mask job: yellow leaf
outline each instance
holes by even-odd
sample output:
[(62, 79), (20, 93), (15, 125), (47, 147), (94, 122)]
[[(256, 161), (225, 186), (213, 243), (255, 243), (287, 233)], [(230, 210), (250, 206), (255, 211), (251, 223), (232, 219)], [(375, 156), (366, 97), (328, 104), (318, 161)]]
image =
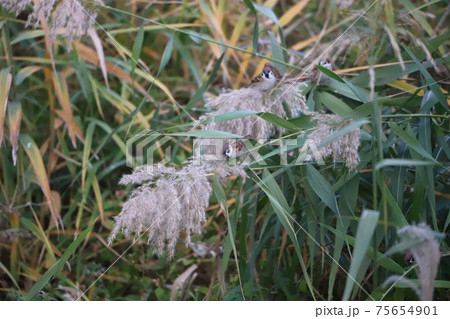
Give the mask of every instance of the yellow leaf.
[(61, 204), (56, 195), (51, 191), (49, 183), (48, 177), (39, 149), (36, 145), (34, 141), (30, 136), (26, 134), (21, 134), (19, 139), (29, 159), (34, 170), (35, 175), (48, 204), (55, 225), (59, 230), (59, 226), (64, 226), (60, 215)]
[(10, 141), (12, 146), (12, 151), (13, 163), (15, 167), (17, 159), (18, 140), (20, 129), (20, 125), (22, 117), (22, 110), (20, 102), (12, 102), (9, 106), (8, 112), (9, 132)]
[(3, 139), (4, 122), (4, 118), (6, 110), (10, 88), (11, 86), (12, 76), (9, 71), (10, 71), (10, 67), (5, 69), (1, 70), (0, 75), (0, 147)]
[(293, 6), (283, 14), (279, 20), (280, 25), (283, 27), (289, 23), (295, 16), (301, 13), (303, 9), (309, 1), (310, 0), (300, 0), (298, 3)]

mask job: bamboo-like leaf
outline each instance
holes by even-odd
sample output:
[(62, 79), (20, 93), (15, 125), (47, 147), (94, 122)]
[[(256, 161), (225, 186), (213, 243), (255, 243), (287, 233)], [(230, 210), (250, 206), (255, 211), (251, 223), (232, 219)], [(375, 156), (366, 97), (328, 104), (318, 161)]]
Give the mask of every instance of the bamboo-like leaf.
[(402, 141), (406, 143), (409, 147), (424, 157), (424, 158), (429, 160), (433, 162), (436, 162), (434, 158), (429, 154), (411, 133), (402, 129), (397, 125), (393, 123), (391, 123), (389, 124), (392, 129)]
[(71, 141), (74, 148), (76, 148), (77, 143), (76, 142), (76, 135), (83, 139), (82, 134), (81, 136), (81, 131), (78, 126), (73, 117), (72, 110), (72, 106), (70, 102), (70, 98), (66, 81), (62, 77), (61, 75), (57, 74), (58, 75), (53, 74), (52, 79), (53, 77), (53, 82), (58, 100), (62, 108), (62, 118), (66, 124)]
[[(105, 61), (107, 71), (120, 79), (124, 81), (132, 86), (134, 85), (139, 92), (145, 96), (151, 101), (155, 100), (147, 93), (147, 91), (138, 83), (133, 81), (129, 74), (115, 64), (109, 61)], [(99, 59), (95, 51), (78, 41), (74, 41), (75, 48), (80, 56), (92, 65), (97, 66), (99, 63)], [(159, 81), (153, 78), (154, 77), (149, 77), (150, 81), (162, 89), (165, 93), (169, 92), (168, 96), (172, 103), (176, 105), (176, 102), (170, 93), (167, 87)], [(140, 76), (144, 75), (142, 71), (138, 72)]]
[(223, 53), (220, 57), (216, 62), (212, 71), (207, 81), (199, 88), (191, 99), (186, 106), (186, 109), (190, 109), (203, 95), (209, 85), (215, 76), (222, 62), (225, 55), (225, 53)]
[(20, 291), (20, 288), (17, 282), (14, 277), (9, 271), (7, 267), (0, 261), (0, 268), (9, 278), (17, 289), (18, 290)]
[(170, 60), (172, 54), (174, 42), (174, 35), (172, 32), (169, 37), (169, 40), (165, 47), (160, 63), (159, 68), (157, 72), (156, 77), (159, 76), (162, 71), (166, 66)]
[(51, 212), (52, 218), (54, 222), (56, 227), (63, 226), (62, 221), (60, 214), (60, 207), (51, 191), (47, 173), (40, 153), (38, 148), (33, 140), (30, 136), (26, 134), (21, 134), (19, 139), (32, 165), (35, 174), (49, 207)]
[(317, 92), (318, 101), (324, 104), (327, 108), (333, 112), (333, 113), (345, 118), (347, 117), (351, 117), (353, 112), (353, 109), (340, 99), (333, 95), (327, 92)]
[(355, 241), (355, 245), (352, 259), (349, 271), (347, 275), (346, 283), (344, 291), (342, 300), (348, 301), (355, 282), (356, 277), (361, 264), (366, 255), (367, 250), (369, 247), (379, 216), (379, 212), (370, 210), (363, 210), (363, 211), (358, 227)]
[(140, 54), (141, 54), (144, 37), (144, 23), (141, 23), (141, 25), (138, 32), (132, 48), (131, 65), (131, 74), (134, 74), (135, 69), (139, 59)]
[(331, 210), (335, 213), (339, 215), (340, 214), (335, 195), (333, 190), (331, 186), (325, 179), (312, 165), (308, 164), (307, 167), (307, 175), (308, 181), (311, 185), (311, 186), (314, 191)]
[(375, 167), (376, 170), (379, 170), (384, 167), (391, 166), (410, 166), (408, 167), (415, 166), (433, 166), (437, 164), (436, 162), (428, 161), (422, 161), (406, 159), (383, 159), (383, 160), (377, 163)]
[(17, 73), (15, 77), (15, 82), (16, 86), (20, 86), (24, 80), (36, 72), (42, 70), (43, 67), (41, 66), (30, 65), (32, 66), (27, 66), (23, 68), (20, 69)]
[(3, 140), (4, 122), (9, 93), (11, 85), (12, 80), (12, 76), (10, 72), (10, 68), (5, 68), (7, 69), (2, 69), (0, 72), (0, 144), (1, 146)]
[(407, 46), (402, 43), (402, 46), (412, 58), (423, 75), (426, 81), (427, 85), (429, 85), (432, 91), (438, 99), (439, 101), (442, 105), (444, 107), (448, 110), (449, 106), (446, 99), (443, 94), (440, 88), (435, 81), (413, 53)]
[(90, 28), (88, 32), (88, 33), (92, 40), (96, 50), (100, 67), (103, 76), (105, 81), (106, 86), (109, 90), (109, 84), (107, 75), (106, 62), (102, 44), (100, 39), (95, 29), (94, 28)]
[(22, 108), (20, 102), (9, 102), (8, 114), (9, 130), (9, 135), (10, 141), (12, 148), (12, 153), (13, 163), (15, 167), (17, 160), (18, 140), (20, 131), (20, 126), (22, 118)]
[(259, 186), (266, 194), (273, 208), (285, 230), (286, 230), (293, 244), (298, 257), (299, 262), (301, 266), (306, 283), (310, 291), (312, 297), (315, 299), (314, 291), (311, 280), (307, 272), (306, 266), (303, 260), (301, 251), (297, 236), (292, 223), (292, 217), (288, 216), (291, 210), (279, 186), (273, 177), (267, 170), (263, 170), (263, 180), (256, 176), (255, 180)]
[[(241, 279), (240, 271), (239, 262), (237, 251), (235, 244), (235, 235), (231, 223), (227, 205), (226, 195), (221, 185), (219, 180), (216, 175), (213, 175), (213, 186), (214, 192), (219, 203), (221, 207), (225, 212), (227, 221), (228, 229), (228, 237), (235, 257), (236, 267), (240, 284), (240, 288), (243, 300), (245, 300), (245, 298), (242, 284)], [(223, 265), (223, 269), (225, 269), (225, 265)]]
[(91, 231), (94, 225), (95, 225), (96, 219), (93, 219), (89, 225), (69, 246), (58, 261), (40, 277), (38, 281), (33, 285), (28, 293), (25, 297), (25, 301), (30, 301), (34, 299), (37, 295), (47, 284), (53, 277), (59, 274), (62, 270), (67, 261), (72, 255), (78, 247), (86, 238), (86, 237)]
[(258, 52), (258, 38), (259, 34), (258, 19), (257, 13), (255, 8), (254, 5), (251, 0), (244, 0), (244, 2), (250, 10), (254, 15), (255, 17), (255, 21), (253, 31), (253, 48), (254, 52)]
[(206, 130), (202, 131), (191, 131), (187, 132), (169, 133), (164, 135), (173, 136), (191, 137), (204, 138), (242, 138), (242, 136), (221, 131), (211, 130)]
[(283, 14), (279, 20), (279, 24), (283, 27), (290, 23), (291, 22), (293, 18), (301, 13), (304, 7), (308, 4), (309, 0), (301, 0), (292, 6), (285, 12)]

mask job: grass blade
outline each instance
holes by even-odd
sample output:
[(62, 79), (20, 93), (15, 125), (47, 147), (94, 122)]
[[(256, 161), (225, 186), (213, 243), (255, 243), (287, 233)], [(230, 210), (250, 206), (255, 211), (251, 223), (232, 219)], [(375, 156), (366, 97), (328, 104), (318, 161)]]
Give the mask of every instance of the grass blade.
[(352, 290), (355, 283), (355, 278), (357, 277), (358, 271), (363, 260), (366, 256), (366, 253), (369, 247), (379, 216), (379, 212), (370, 210), (364, 210), (360, 219), (357, 231), (353, 256), (347, 278), (343, 296), (342, 301), (348, 301)]
[(96, 220), (95, 218), (86, 229), (71, 243), (62, 256), (51, 268), (47, 270), (31, 288), (27, 295), (25, 296), (24, 300), (29, 301), (33, 300), (37, 295), (47, 284), (54, 276), (59, 274), (68, 260), (73, 254), (78, 247), (85, 239), (88, 233), (90, 233), (95, 224)]

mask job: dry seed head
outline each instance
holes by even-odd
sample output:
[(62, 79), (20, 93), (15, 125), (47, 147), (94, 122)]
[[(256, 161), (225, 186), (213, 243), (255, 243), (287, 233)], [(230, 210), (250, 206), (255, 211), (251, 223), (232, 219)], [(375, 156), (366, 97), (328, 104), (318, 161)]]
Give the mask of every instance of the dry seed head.
[(239, 135), (249, 135), (259, 142), (263, 142), (269, 138), (273, 133), (275, 128), (272, 124), (256, 116), (249, 116), (221, 122), (214, 122), (214, 117), (220, 115), (235, 111), (247, 111), (266, 112), (275, 114), (283, 118), (288, 117), (282, 103), (286, 104), (292, 116), (297, 116), (301, 113), (306, 111), (306, 106), (304, 97), (300, 89), (300, 85), (283, 84), (279, 86), (271, 92), (265, 92), (253, 87), (244, 88), (233, 90), (225, 91), (215, 98), (207, 99), (206, 107), (215, 111), (200, 117), (199, 124), (207, 119), (213, 119), (210, 123), (206, 124), (203, 130), (218, 130)]
[[(43, 18), (48, 21), (52, 15), (52, 20), (50, 32), (53, 40), (56, 36), (58, 28), (64, 28), (64, 32), (63, 36), (67, 41), (69, 50), (74, 38), (78, 38), (85, 34), (94, 25), (97, 15), (99, 7), (103, 5), (103, 0), (43, 0), (39, 0), (38, 4), (33, 6), (33, 12), (28, 16), (27, 25), (32, 25), (35, 29)], [(17, 15), (26, 9), (27, 6), (34, 4), (32, 0), (0, 0), (0, 5), (8, 11), (13, 12)]]
[(131, 194), (129, 199), (124, 204), (121, 212), (115, 219), (115, 225), (108, 239), (108, 243), (111, 244), (119, 232), (123, 232), (125, 237), (140, 236), (147, 232), (147, 241), (159, 255), (168, 252), (170, 258), (174, 255), (176, 245), (182, 231), (186, 234), (185, 242), (189, 243), (191, 234), (201, 232), (201, 225), (206, 219), (205, 212), (208, 206), (212, 189), (206, 175), (213, 173), (217, 174), (218, 178), (222, 180), (231, 175), (237, 175), (246, 176), (242, 167), (231, 167), (223, 163), (205, 163), (201, 166), (189, 163), (179, 171), (157, 164), (151, 167), (143, 166), (137, 167), (132, 174), (124, 175), (121, 180), (120, 184), (141, 184)]
[[(345, 165), (351, 170), (355, 170), (360, 161), (358, 150), (360, 143), (361, 130), (358, 128), (334, 140), (326, 145), (319, 147), (319, 151), (322, 158), (326, 158), (332, 156), (334, 161), (345, 159)], [(326, 139), (333, 136), (338, 131), (351, 123), (351, 121), (345, 121), (340, 116), (328, 114), (312, 113), (311, 121), (316, 121), (316, 128), (308, 135), (308, 139), (312, 140), (317, 147)], [(314, 158), (313, 154), (306, 159), (311, 160), (320, 160)]]
[(440, 259), (439, 245), (434, 236), (433, 232), (428, 225), (421, 223), (422, 224), (405, 226), (397, 231), (398, 235), (405, 240), (409, 240), (420, 239), (424, 241), (410, 248), (412, 254), (417, 265), (416, 270), (420, 283), (421, 287), (420, 291), (421, 293), (419, 297), (423, 300), (432, 300), (434, 287), (434, 280), (436, 276)]

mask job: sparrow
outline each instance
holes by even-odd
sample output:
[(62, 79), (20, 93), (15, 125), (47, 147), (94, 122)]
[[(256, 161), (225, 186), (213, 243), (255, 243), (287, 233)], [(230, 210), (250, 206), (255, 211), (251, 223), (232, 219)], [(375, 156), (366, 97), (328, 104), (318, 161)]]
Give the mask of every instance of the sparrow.
[(235, 154), (234, 156), (237, 157), (239, 156), (244, 148), (244, 140), (250, 139), (252, 135), (246, 135), (241, 139), (237, 139), (231, 142), (225, 142), (223, 146), (222, 154), (224, 158), (228, 160), (229, 159)]
[(214, 244), (207, 244), (201, 241), (198, 241), (188, 242), (182, 238), (180, 241), (188, 246), (193, 252), (196, 257), (208, 258), (212, 258), (216, 257), (216, 255), (222, 256), (223, 254), (223, 250), (224, 250), (223, 246), (214, 247)]
[[(317, 69), (313, 69), (312, 74), (310, 76), (311, 81), (316, 83), (319, 85), (325, 85), (329, 77), (321, 72)], [(331, 63), (327, 58), (327, 60), (319, 62), (319, 66), (321, 66), (331, 71), (333, 70), (332, 67)]]
[(404, 256), (404, 261), (406, 265), (410, 265), (415, 263), (414, 257), (412, 253), (411, 252), (407, 252)]
[(283, 79), (283, 73), (272, 65), (272, 64), (268, 62), (268, 63), (265, 64), (263, 69), (261, 73), (254, 78), (251, 82), (251, 86), (257, 88), (261, 90), (267, 90), (271, 89)]

